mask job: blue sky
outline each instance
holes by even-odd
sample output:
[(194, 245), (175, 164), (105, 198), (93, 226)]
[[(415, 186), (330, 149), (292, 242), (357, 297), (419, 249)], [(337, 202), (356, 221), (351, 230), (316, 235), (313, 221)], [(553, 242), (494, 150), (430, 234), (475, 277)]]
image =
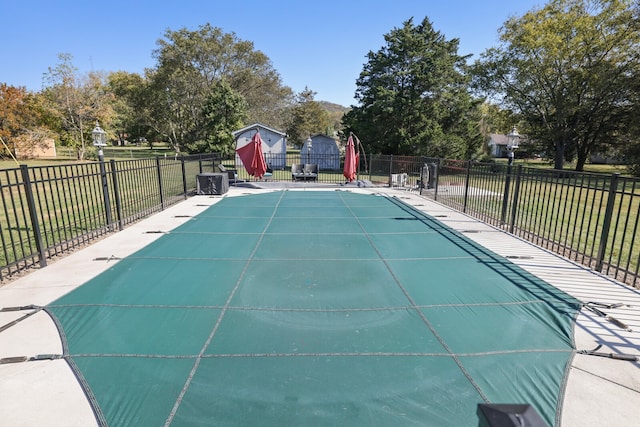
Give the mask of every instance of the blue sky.
[(473, 54), (475, 58), (486, 49), (497, 44), (498, 29), (508, 17), (521, 15), (545, 2), (533, 0), (346, 0), (290, 1), (227, 0), (163, 2), (140, 0), (95, 2), (70, 0), (55, 2), (48, 0), (0, 0), (3, 18), (0, 33), (2, 60), (0, 67), (0, 82), (37, 91), (42, 89), (42, 75), (58, 63), (58, 53), (70, 53), (80, 74), (92, 71), (123, 71), (143, 73), (144, 69), (156, 66), (151, 54), (167, 29), (176, 30), (183, 28), (194, 30), (206, 22), (254, 43), (255, 48), (266, 53), (285, 84), (300, 93), (306, 86), (317, 93), (315, 98), (348, 106), (354, 103), (355, 84), (369, 51), (376, 51), (385, 45), (383, 36), (412, 17), (417, 24), (426, 16), (447, 39), (460, 38), (459, 54)]

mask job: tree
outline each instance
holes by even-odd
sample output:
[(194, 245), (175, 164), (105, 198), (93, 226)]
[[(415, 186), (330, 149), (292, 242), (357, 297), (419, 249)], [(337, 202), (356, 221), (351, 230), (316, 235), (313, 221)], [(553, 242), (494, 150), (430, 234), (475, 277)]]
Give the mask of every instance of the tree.
[(215, 152), (224, 155), (228, 155), (234, 153), (234, 140), (232, 132), (242, 127), (243, 123), (246, 118), (246, 112), (247, 108), (245, 100), (241, 95), (237, 93), (222, 79), (215, 83), (210, 97), (206, 103), (203, 111), (205, 118), (205, 140), (195, 142), (187, 145), (190, 152), (207, 153)]
[(634, 81), (640, 79), (640, 37), (638, 16), (634, 14), (631, 0), (552, 0), (544, 7), (530, 11), (520, 18), (510, 18), (500, 30), (501, 45), (486, 51), (474, 66), (475, 87), (500, 100), (504, 106), (517, 112), (528, 125), (528, 138), (543, 142), (554, 155), (555, 169), (562, 169), (565, 161), (576, 157), (576, 170), (581, 170), (593, 150), (612, 144), (633, 118)]
[(370, 146), (370, 153), (445, 156), (461, 157), (477, 150), (482, 141), (477, 129), (478, 122), (476, 104), (468, 92), (469, 78), (466, 73), (466, 58), (457, 54), (459, 39), (446, 40), (442, 34), (434, 29), (427, 17), (418, 25), (414, 25), (412, 18), (385, 36), (386, 45), (376, 52), (368, 52), (368, 60), (356, 83), (357, 87), (355, 97), (359, 104), (346, 114), (343, 120), (346, 130), (353, 131)]
[[(92, 72), (84, 76), (77, 75), (77, 70), (72, 63), (72, 56), (68, 54), (58, 54), (60, 63), (54, 67), (50, 67), (45, 75), (45, 79), (49, 86), (42, 91), (49, 103), (51, 110), (58, 120), (58, 132), (63, 143), (76, 148), (78, 160), (85, 158), (87, 140), (90, 140), (90, 133), (94, 126), (96, 120), (102, 121), (103, 125), (110, 124), (114, 113), (112, 106), (113, 95), (106, 91), (102, 75), (96, 72)], [(111, 126), (104, 126), (107, 130)]]
[(277, 111), (289, 98), (290, 89), (284, 87), (266, 55), (254, 49), (252, 43), (238, 39), (234, 33), (225, 33), (220, 29), (206, 24), (193, 31), (183, 29), (176, 31), (167, 30), (165, 38), (158, 41), (158, 48), (154, 53), (158, 66), (148, 72), (149, 85), (147, 122), (178, 151), (197, 141), (208, 141), (205, 107), (210, 108), (210, 101), (216, 97), (215, 92), (221, 88), (217, 86), (223, 78), (233, 91), (243, 97), (247, 106), (249, 120), (264, 121), (274, 117), (273, 111)]
[[(621, 149), (618, 150), (620, 157), (624, 159), (628, 167), (628, 171), (636, 177), (640, 177), (640, 121), (636, 119), (629, 122), (627, 128), (621, 133), (620, 140)], [(634, 102), (632, 103), (635, 110), (635, 112), (630, 115), (636, 118), (640, 116), (640, 79), (636, 79), (633, 89), (636, 97)], [(638, 16), (640, 16), (640, 2), (638, 5)]]
[(149, 132), (150, 127), (146, 124), (145, 115), (146, 108), (145, 101), (145, 93), (147, 90), (148, 83), (144, 77), (138, 74), (120, 71), (111, 73), (107, 77), (107, 83), (108, 89), (113, 95), (115, 100), (113, 104), (114, 112), (114, 118), (112, 125), (116, 132), (119, 145), (123, 145), (126, 140), (133, 141), (139, 141), (152, 138)]
[(317, 102), (314, 99), (316, 93), (306, 87), (303, 91), (297, 95), (296, 104), (290, 109), (289, 122), (286, 128), (286, 132), (290, 142), (301, 145), (310, 135), (327, 133), (327, 129), (331, 127), (331, 121), (328, 112)]
[(36, 112), (33, 106), (32, 94), (31, 96), (24, 87), (13, 87), (3, 83), (0, 86), (0, 137), (5, 144), (0, 144), (0, 153), (4, 152), (8, 149), (14, 154), (17, 139), (24, 135), (29, 128), (37, 124)]

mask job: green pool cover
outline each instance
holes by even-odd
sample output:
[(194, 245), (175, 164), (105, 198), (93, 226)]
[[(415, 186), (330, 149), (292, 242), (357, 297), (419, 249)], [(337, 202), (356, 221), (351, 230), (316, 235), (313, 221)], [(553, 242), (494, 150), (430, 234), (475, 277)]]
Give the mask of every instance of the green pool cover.
[(396, 198), (343, 191), (278, 191), (261, 194), (227, 197), (169, 233), (48, 306), (63, 338), (65, 357), (77, 375), (94, 408), (99, 424), (113, 426), (282, 425), (317, 426), (478, 426), (478, 403), (529, 403), (550, 426), (558, 423), (564, 384), (573, 351), (573, 321), (580, 304), (576, 300)]

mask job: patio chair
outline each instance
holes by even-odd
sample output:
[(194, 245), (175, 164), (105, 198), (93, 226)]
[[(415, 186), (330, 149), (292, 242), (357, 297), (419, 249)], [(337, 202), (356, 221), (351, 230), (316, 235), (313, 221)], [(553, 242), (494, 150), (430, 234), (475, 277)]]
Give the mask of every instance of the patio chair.
[(391, 174), (391, 186), (394, 187), (404, 187), (407, 185), (408, 179), (408, 174), (406, 173), (402, 173), (400, 174)]
[(230, 182), (233, 181), (235, 182), (237, 179), (237, 170), (231, 169), (227, 169), (223, 164), (219, 164), (218, 167), (221, 173), (227, 173)]
[(296, 181), (300, 179), (304, 179), (304, 165), (302, 164), (292, 164), (291, 168), (292, 180), (292, 181)]
[(318, 175), (318, 164), (305, 164), (303, 169), (304, 175), (304, 179), (307, 180), (317, 181)]

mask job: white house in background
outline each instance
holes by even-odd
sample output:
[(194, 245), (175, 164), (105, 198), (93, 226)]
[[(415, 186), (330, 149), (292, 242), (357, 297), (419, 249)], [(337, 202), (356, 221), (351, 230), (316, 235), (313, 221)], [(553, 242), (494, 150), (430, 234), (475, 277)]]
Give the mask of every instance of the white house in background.
[(336, 170), (340, 169), (340, 150), (337, 141), (332, 137), (322, 134), (317, 134), (310, 137), (311, 141), (311, 149), (309, 149), (308, 140), (305, 140), (301, 149), (300, 154), (301, 163), (305, 163), (318, 164), (318, 168), (321, 170)]
[[(235, 148), (238, 149), (250, 143), (256, 132), (259, 131), (262, 141), (262, 150), (268, 167), (275, 169), (283, 169), (286, 165), (286, 133), (282, 132), (259, 123), (256, 123), (232, 132), (235, 140)], [(244, 167), (240, 158), (236, 153), (236, 158), (235, 162), (237, 167)]]
[[(508, 138), (506, 134), (490, 134), (488, 144), (491, 156), (498, 158), (502, 158), (507, 157), (508, 150), (507, 149), (508, 142)], [(522, 138), (519, 143), (522, 144)]]
[[(508, 135), (504, 134), (490, 134), (488, 143), (489, 151), (490, 155), (497, 158), (506, 158), (508, 152), (507, 148), (508, 142)], [(527, 145), (527, 139), (525, 135), (520, 135), (519, 143), (521, 151), (526, 151)]]

